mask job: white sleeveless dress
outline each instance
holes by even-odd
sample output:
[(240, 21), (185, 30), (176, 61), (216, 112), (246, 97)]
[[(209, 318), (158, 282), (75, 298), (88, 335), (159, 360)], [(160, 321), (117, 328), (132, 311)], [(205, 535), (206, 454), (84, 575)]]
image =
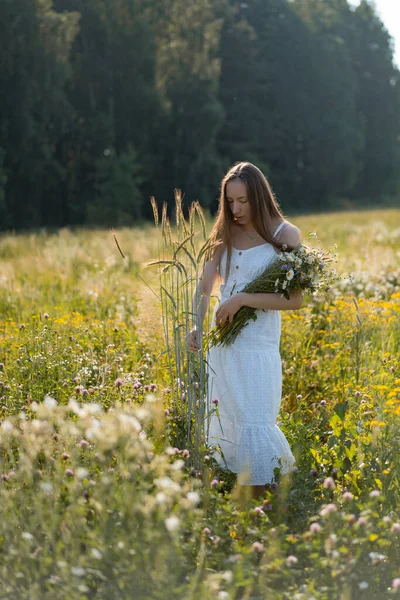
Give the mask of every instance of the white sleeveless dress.
[[(282, 474), (288, 472), (295, 462), (288, 441), (276, 423), (280, 408), (282, 384), (281, 358), (279, 350), (281, 327), (281, 314), (279, 310), (256, 309), (257, 321), (250, 320), (231, 345), (211, 347), (207, 354), (207, 411), (205, 424), (206, 442), (208, 446), (219, 445), (222, 451), (213, 454), (221, 468), (241, 475), (240, 482), (246, 485), (263, 485), (274, 481), (274, 468), (279, 466)], [(231, 295), (240, 291), (277, 258), (273, 245), (265, 243), (245, 250), (233, 249), (229, 277), (225, 281), (227, 254), (224, 250), (221, 261), (221, 276), (224, 282), (220, 287), (220, 303), (226, 301)], [(218, 399), (219, 418), (215, 415), (213, 399)], [(215, 314), (219, 304), (214, 309), (211, 328), (215, 326)], [(282, 223), (275, 232), (275, 237), (285, 223)]]

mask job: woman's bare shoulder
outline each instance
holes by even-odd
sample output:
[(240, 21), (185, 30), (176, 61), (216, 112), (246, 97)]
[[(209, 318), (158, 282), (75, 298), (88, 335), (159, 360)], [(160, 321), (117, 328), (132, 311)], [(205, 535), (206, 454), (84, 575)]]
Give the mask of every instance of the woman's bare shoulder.
[(285, 225), (279, 233), (278, 236), (279, 242), (293, 248), (297, 246), (301, 243), (301, 233), (300, 229), (289, 221), (285, 220)]

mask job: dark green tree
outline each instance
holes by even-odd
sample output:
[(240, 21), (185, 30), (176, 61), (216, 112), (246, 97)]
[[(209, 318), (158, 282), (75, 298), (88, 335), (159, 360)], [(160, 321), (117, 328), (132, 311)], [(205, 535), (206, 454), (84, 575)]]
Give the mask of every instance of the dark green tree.
[(400, 73), (393, 63), (393, 43), (386, 29), (377, 15), (373, 6), (364, 0), (356, 10), (350, 14), (350, 18), (342, 23), (343, 34), (351, 54), (353, 70), (357, 84), (356, 106), (364, 121), (364, 130), (365, 142), (360, 162), (360, 170), (352, 196), (380, 202), (386, 196), (399, 195), (400, 189)]
[(50, 0), (3, 0), (0, 5), (0, 49), (2, 60), (0, 71), (0, 87), (2, 91), (0, 127), (0, 144), (6, 152), (3, 158), (3, 170), (7, 175), (5, 186), (5, 206), (2, 227), (27, 227), (58, 224), (63, 220), (62, 196), (58, 192), (64, 181), (64, 170), (57, 157), (59, 142), (68, 125), (70, 117), (69, 105), (65, 98), (64, 87), (69, 74), (68, 59), (70, 44), (75, 34), (78, 19), (76, 14), (59, 15), (53, 11)]

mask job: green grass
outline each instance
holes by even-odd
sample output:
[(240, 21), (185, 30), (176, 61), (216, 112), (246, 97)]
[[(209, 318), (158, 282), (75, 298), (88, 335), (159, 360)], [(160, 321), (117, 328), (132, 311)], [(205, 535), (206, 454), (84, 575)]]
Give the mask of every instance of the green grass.
[[(338, 270), (344, 275), (333, 302), (309, 302), (299, 311), (282, 313), (283, 396), (280, 423), (297, 459), (297, 470), (281, 478), (277, 489), (260, 501), (238, 499), (235, 475), (220, 473), (198, 438), (199, 399), (205, 384), (193, 388), (203, 366), (182, 349), (182, 335), (170, 337), (175, 324), (185, 324), (191, 293), (184, 294), (175, 269), (161, 276), (156, 268), (143, 268), (149, 261), (171, 257), (171, 247), (165, 244), (160, 228), (122, 229), (115, 233), (126, 259), (120, 255), (110, 231), (61, 231), (56, 234), (2, 235), (0, 243), (0, 599), (194, 599), (386, 599), (398, 594), (391, 583), (400, 577), (398, 558), (400, 554), (400, 385), (399, 362), (400, 325), (399, 210), (387, 210), (302, 216), (291, 220), (305, 233), (315, 230), (324, 247), (339, 246)], [(174, 314), (159, 288), (163, 282), (175, 298), (182, 297)], [(199, 249), (203, 240), (200, 220), (193, 218), (194, 248)], [(183, 388), (192, 401), (190, 410), (180, 394)], [(183, 231), (172, 226), (172, 239), (179, 238)], [(178, 391), (177, 375), (185, 382)]]

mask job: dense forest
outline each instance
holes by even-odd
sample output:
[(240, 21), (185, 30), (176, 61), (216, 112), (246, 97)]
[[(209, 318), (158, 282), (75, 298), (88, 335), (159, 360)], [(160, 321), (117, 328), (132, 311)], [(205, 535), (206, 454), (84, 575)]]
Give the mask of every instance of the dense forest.
[(354, 204), (377, 203), (400, 196), (400, 71), (394, 66), (392, 40), (372, 6), (364, 0), (356, 10), (344, 0), (17, 0), (0, 0), (0, 230), (73, 225), (130, 225), (151, 217), (150, 197), (173, 204), (174, 188), (182, 188), (186, 204), (197, 199), (213, 213), (217, 206), (220, 179), (231, 164), (242, 159), (254, 162), (266, 173), (285, 212), (332, 209), (346, 201)]

